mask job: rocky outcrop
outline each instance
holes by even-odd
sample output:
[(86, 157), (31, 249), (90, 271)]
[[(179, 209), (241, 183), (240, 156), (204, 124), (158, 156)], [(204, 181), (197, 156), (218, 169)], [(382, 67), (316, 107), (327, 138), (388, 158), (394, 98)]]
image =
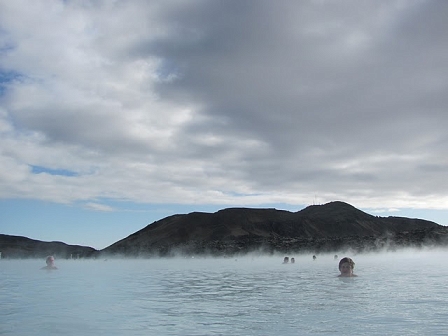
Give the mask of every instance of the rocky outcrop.
[(45, 242), (24, 237), (18, 236), (0, 234), (0, 250), (2, 258), (44, 258), (49, 255), (53, 255), (59, 259), (62, 258), (88, 258), (94, 256), (98, 251), (91, 247), (75, 245), (69, 245), (62, 242)]
[(394, 250), (404, 247), (448, 246), (448, 228), (426, 220), (397, 217), (379, 217), (368, 214), (344, 202), (332, 202), (322, 205), (314, 205), (297, 212), (291, 212), (273, 209), (231, 208), (212, 213), (195, 212), (188, 214), (171, 216), (155, 222), (102, 250), (98, 251), (90, 247), (66, 244), (61, 242), (44, 242), (17, 236), (0, 235), (0, 249), (3, 258), (43, 258), (48, 255), (55, 255), (59, 258), (89, 258), (102, 256), (131, 257), (169, 257), (179, 255), (204, 255), (225, 256), (242, 255), (250, 252), (265, 253), (302, 253), (343, 252), (349, 250), (353, 252), (388, 250)]
[(202, 213), (196, 212), (184, 215), (174, 215), (153, 223), (126, 238), (115, 243), (100, 252), (99, 254), (132, 257), (175, 256), (179, 254), (194, 255), (206, 254), (217, 255), (241, 255), (249, 252), (272, 253), (278, 252), (287, 253), (313, 252), (313, 253), (351, 250), (359, 252), (364, 251), (392, 250), (403, 247), (444, 246), (448, 243), (448, 232), (445, 227), (426, 220), (397, 217), (379, 217), (368, 214), (344, 202), (332, 202), (324, 205), (314, 205), (297, 212), (291, 212), (273, 209), (228, 208), (214, 213)]

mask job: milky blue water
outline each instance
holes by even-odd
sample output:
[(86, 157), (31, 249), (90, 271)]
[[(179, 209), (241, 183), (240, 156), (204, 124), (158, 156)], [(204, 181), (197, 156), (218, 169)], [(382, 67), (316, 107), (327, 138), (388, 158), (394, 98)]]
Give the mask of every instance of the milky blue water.
[(282, 265), (283, 256), (221, 259), (115, 260), (60, 260), (56, 258), (57, 271), (40, 270), (45, 260), (0, 260), (0, 335), (248, 335), (448, 335), (448, 252), (406, 252), (372, 255), (350, 255), (355, 260), (358, 277), (347, 279), (338, 278), (337, 262), (332, 255), (319, 255), (314, 262), (311, 255), (301, 256), (288, 255), (296, 258), (296, 264)]

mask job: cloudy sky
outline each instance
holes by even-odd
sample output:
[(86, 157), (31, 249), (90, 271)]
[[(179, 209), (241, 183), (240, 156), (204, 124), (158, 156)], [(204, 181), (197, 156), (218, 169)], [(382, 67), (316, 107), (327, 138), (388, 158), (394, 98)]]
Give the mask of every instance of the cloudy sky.
[(0, 0), (0, 233), (21, 235), (40, 240), (55, 240), (103, 248), (155, 221), (176, 213), (217, 210), (232, 206), (267, 207), (297, 211), (307, 206), (340, 200), (375, 215), (417, 217), (448, 225), (448, 19), (448, 1), (379, 0), (363, 1), (173, 0)]

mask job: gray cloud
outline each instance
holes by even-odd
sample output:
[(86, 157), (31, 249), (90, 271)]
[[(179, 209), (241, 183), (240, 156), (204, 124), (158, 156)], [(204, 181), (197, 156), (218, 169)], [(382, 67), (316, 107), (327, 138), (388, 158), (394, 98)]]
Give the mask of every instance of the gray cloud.
[[(418, 207), (444, 207), (447, 199), (444, 172), (448, 165), (446, 153), (448, 117), (444, 110), (446, 106), (448, 40), (446, 36), (448, 5), (442, 1), (307, 1), (257, 2), (225, 1), (101, 2), (56, 2), (49, 8), (39, 1), (30, 9), (24, 3), (0, 5), (1, 41), (0, 67), (4, 72), (21, 74), (18, 80), (4, 80), (1, 101), (3, 107), (1, 137), (13, 147), (4, 148), (0, 161), (23, 168), (22, 178), (31, 185), (25, 192), (4, 178), (9, 187), (1, 196), (18, 195), (39, 198), (50, 185), (52, 198), (70, 188), (70, 200), (107, 197), (156, 202), (256, 204), (280, 202), (295, 204), (309, 203), (315, 194), (326, 200), (341, 199), (370, 207), (398, 207), (408, 204)], [(28, 165), (81, 171), (75, 179), (48, 177), (48, 186), (25, 169)], [(41, 23), (34, 19), (21, 26), (17, 24), (17, 17), (36, 18), (36, 12), (47, 13)]]

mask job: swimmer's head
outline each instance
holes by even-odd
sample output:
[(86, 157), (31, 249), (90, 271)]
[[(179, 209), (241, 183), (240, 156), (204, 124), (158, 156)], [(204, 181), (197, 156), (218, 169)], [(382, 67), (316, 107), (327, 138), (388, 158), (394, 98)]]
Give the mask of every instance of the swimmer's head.
[(53, 256), (48, 256), (46, 259), (46, 263), (48, 266), (52, 266), (54, 264), (54, 260), (55, 260)]
[(342, 273), (342, 269), (348, 267), (350, 270), (351, 271), (353, 270), (355, 265), (354, 261), (351, 258), (345, 257), (341, 259), (339, 263), (339, 269)]

